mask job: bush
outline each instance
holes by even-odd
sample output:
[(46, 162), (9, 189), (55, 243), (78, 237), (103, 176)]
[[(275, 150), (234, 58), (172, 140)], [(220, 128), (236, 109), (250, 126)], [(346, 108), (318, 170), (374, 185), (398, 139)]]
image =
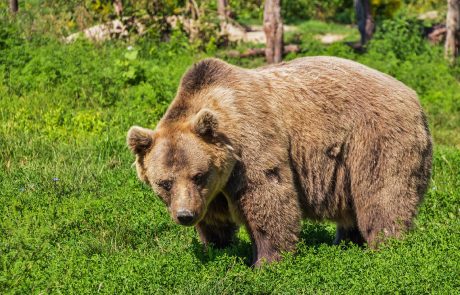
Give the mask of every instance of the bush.
[(401, 14), (396, 17), (388, 20), (384, 20), (378, 27), (369, 47), (372, 52), (384, 55), (390, 52), (395, 55), (398, 59), (403, 60), (407, 59), (408, 56), (413, 55), (417, 55), (430, 52), (429, 44), (423, 40), (423, 23), (417, 19), (406, 16), (406, 15)]

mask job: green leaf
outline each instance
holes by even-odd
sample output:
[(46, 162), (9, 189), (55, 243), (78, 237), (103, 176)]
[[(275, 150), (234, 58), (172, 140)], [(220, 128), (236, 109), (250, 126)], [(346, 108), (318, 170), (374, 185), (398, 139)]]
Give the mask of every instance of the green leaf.
[(137, 59), (138, 53), (138, 51), (136, 50), (133, 50), (126, 52), (124, 55), (125, 58), (132, 61)]

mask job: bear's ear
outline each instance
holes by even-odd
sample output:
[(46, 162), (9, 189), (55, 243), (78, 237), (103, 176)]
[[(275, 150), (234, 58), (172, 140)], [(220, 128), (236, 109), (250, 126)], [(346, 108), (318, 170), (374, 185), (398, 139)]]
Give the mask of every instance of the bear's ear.
[(154, 138), (153, 137), (154, 132), (152, 130), (136, 126), (132, 126), (128, 132), (127, 138), (127, 142), (129, 147), (134, 154), (139, 155), (144, 155), (147, 150), (152, 146)]
[(208, 139), (216, 136), (218, 125), (218, 121), (216, 116), (211, 110), (207, 109), (201, 109), (196, 115), (192, 123), (193, 129), (198, 135)]

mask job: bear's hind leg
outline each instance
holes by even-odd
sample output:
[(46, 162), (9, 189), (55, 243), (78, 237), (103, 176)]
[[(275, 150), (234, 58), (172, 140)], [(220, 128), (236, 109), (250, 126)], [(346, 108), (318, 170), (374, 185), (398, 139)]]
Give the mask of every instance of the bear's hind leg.
[(353, 198), (357, 224), (362, 235), (369, 247), (375, 248), (387, 238), (398, 238), (411, 227), (413, 219), (417, 211), (417, 207), (424, 195), (429, 179), (431, 163), (431, 144), (428, 138), (415, 138), (410, 134), (389, 134), (394, 136), (392, 143), (388, 141), (389, 136), (372, 139), (372, 135), (363, 131), (362, 136), (355, 141), (361, 144), (351, 148), (353, 157), (348, 157), (351, 179), (351, 191)]
[(375, 249), (382, 242), (387, 238), (399, 238), (404, 232), (410, 228), (414, 214), (415, 216), (416, 207), (415, 205), (403, 204), (393, 201), (391, 205), (386, 204), (384, 200), (388, 200), (388, 195), (384, 192), (383, 195), (377, 196), (373, 199), (374, 201), (363, 206), (359, 206), (356, 210), (359, 229), (368, 246)]

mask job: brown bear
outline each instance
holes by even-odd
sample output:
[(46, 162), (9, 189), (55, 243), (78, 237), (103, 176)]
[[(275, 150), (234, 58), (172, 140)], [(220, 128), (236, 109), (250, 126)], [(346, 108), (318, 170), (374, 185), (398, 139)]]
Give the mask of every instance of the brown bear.
[(343, 241), (365, 242), (373, 248), (385, 237), (398, 237), (409, 228), (427, 187), (430, 176), (432, 153), (432, 143), (426, 120), (415, 92), (392, 77), (352, 61), (333, 57), (306, 57), (284, 63), (252, 69), (244, 69), (216, 59), (206, 59), (192, 66), (183, 77), (176, 96), (154, 131), (134, 126), (129, 131), (127, 141), (136, 158), (137, 173), (140, 179), (151, 186), (167, 207), (174, 221), (182, 225), (195, 226), (203, 243), (223, 247), (231, 242), (239, 225), (245, 225), (253, 243), (255, 265), (279, 259), (282, 252), (294, 250), (299, 237), (302, 218), (334, 221), (337, 225), (336, 243)]

